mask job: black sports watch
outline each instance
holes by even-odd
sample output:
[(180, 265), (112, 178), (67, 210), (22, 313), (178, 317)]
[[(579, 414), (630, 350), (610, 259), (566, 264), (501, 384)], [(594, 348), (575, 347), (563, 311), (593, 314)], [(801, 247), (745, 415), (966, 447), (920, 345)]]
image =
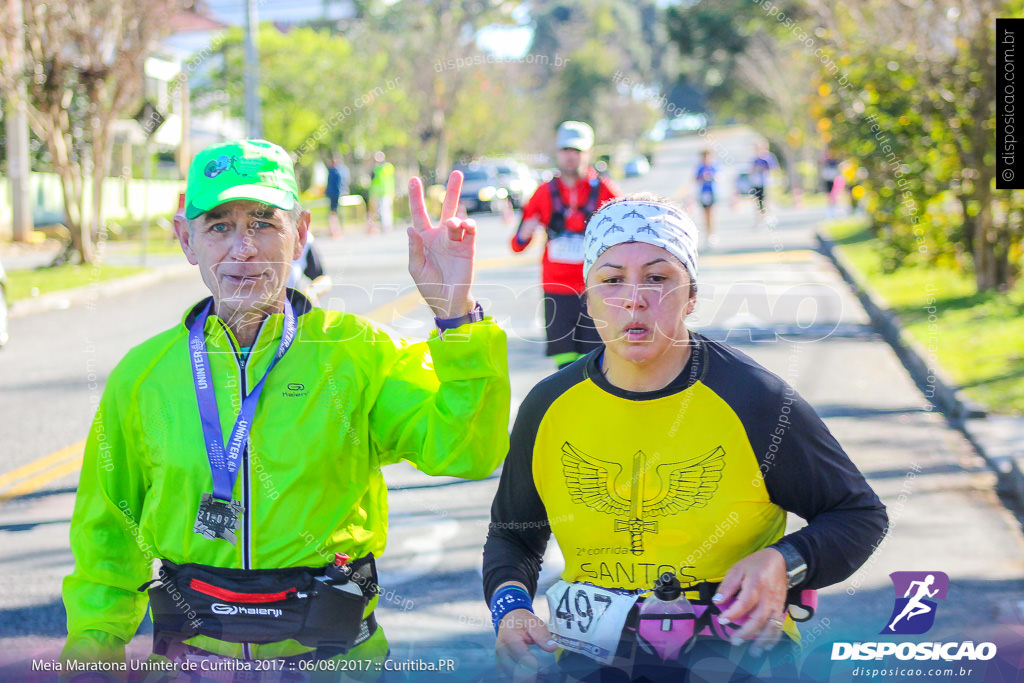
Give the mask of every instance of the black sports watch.
[(780, 541), (769, 546), (782, 554), (786, 565), (787, 579), (787, 589), (791, 589), (802, 583), (806, 578), (808, 567), (805, 559), (795, 547), (787, 542)]

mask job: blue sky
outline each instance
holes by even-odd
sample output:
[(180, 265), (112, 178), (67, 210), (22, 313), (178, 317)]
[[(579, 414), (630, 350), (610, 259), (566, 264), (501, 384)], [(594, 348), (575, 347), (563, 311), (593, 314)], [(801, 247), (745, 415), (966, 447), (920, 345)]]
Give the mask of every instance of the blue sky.
[[(521, 8), (512, 16), (521, 26), (497, 26), (481, 30), (476, 38), (478, 46), (502, 58), (511, 59), (522, 57), (528, 50), (533, 34), (526, 11)], [(272, 21), (291, 22), (297, 19), (312, 19), (324, 16), (325, 9), (323, 0), (260, 0), (257, 4), (258, 21)], [(207, 5), (215, 18), (226, 24), (244, 27), (246, 0), (207, 0)], [(344, 19), (353, 16), (346, 3), (328, 3), (326, 16), (331, 19)], [(201, 50), (206, 45), (205, 38), (195, 37), (190, 39), (185, 37), (171, 42), (174, 46), (193, 51)]]

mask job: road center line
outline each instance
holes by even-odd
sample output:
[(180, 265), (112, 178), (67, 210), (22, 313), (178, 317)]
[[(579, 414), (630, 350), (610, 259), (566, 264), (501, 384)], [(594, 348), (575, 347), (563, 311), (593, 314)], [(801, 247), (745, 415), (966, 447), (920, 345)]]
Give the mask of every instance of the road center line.
[(40, 458), (9, 472), (0, 475), (0, 489), (42, 470), (58, 465), (69, 459), (82, 454), (86, 442), (84, 439), (45, 456)]
[(48, 483), (81, 468), (84, 456), (78, 455), (50, 470), (45, 471), (38, 475), (22, 482), (4, 493), (0, 494), (0, 503), (33, 493)]

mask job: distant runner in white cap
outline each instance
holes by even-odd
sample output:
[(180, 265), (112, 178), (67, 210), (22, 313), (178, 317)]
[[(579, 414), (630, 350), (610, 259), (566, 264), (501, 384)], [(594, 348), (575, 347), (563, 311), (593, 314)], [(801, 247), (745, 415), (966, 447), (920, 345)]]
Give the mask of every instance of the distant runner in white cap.
[(594, 132), (588, 124), (577, 121), (564, 121), (557, 130), (557, 157), (560, 175), (540, 186), (524, 207), (522, 220), (511, 245), (514, 252), (521, 252), (528, 246), (537, 230), (546, 228), (547, 240), (542, 260), (542, 281), (547, 342), (546, 355), (553, 357), (558, 368), (565, 367), (600, 344), (600, 338), (581, 302), (584, 285), (582, 272), (583, 256), (583, 233), (590, 216), (606, 201), (619, 195), (619, 190), (612, 182), (589, 167), (590, 154), (594, 141)]

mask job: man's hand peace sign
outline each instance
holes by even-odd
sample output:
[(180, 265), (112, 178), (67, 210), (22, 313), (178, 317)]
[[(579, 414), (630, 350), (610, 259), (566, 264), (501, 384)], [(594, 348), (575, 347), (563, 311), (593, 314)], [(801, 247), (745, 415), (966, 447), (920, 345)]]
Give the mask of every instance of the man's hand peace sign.
[(414, 176), (409, 183), (410, 206), (413, 225), (407, 231), (409, 238), (409, 270), (421, 295), (434, 312), (435, 317), (444, 319), (465, 316), (476, 306), (470, 292), (473, 279), (476, 234), (477, 228), (475, 221), (456, 217), (463, 178), (462, 172), (453, 171), (449, 178), (438, 225), (434, 227), (427, 213), (422, 180)]

